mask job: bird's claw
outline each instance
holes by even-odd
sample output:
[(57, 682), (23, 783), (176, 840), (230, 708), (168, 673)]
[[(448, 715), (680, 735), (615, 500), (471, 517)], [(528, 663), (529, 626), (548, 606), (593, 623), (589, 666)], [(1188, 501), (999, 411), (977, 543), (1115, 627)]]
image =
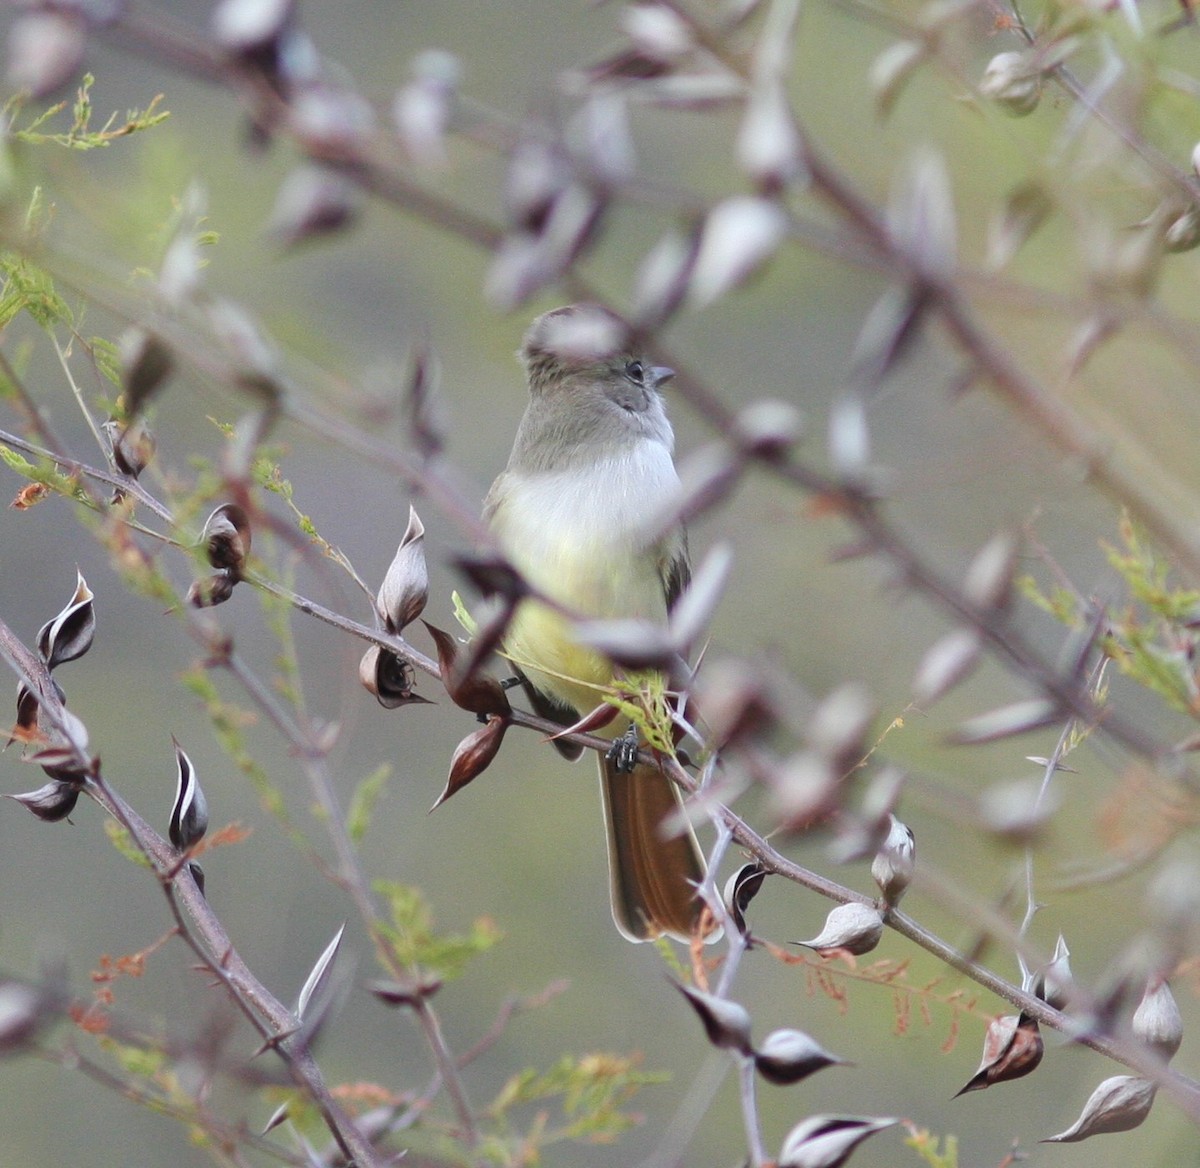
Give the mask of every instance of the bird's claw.
[(607, 753), (606, 758), (618, 774), (630, 774), (636, 767), (640, 750), (638, 733), (636, 727), (630, 726), (622, 736), (614, 740)]

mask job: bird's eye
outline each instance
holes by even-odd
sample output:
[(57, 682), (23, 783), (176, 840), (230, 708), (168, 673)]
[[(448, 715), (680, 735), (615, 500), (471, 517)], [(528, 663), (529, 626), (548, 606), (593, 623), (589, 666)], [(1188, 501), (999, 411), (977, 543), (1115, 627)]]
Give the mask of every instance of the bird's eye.
[(639, 385), (643, 384), (645, 371), (642, 363), (638, 361), (631, 361), (625, 367), (625, 375), (633, 382)]

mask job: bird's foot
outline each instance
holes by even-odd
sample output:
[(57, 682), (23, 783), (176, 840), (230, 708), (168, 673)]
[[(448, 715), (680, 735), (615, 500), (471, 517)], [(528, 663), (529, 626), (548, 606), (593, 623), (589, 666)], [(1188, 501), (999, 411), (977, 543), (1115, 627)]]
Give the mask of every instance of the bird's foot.
[(624, 774), (630, 773), (636, 768), (640, 748), (638, 731), (636, 726), (630, 726), (622, 736), (614, 740), (607, 753), (606, 757), (617, 773)]

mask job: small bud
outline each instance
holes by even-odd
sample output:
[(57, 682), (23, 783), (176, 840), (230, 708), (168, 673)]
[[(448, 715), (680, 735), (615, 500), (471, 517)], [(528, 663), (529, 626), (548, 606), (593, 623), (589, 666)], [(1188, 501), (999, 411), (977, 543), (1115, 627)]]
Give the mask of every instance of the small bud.
[(424, 551), (425, 528), (411, 504), (407, 527), (377, 596), (377, 608), (389, 632), (396, 636), (423, 611), (428, 598), (429, 580)]
[(1043, 1053), (1043, 1043), (1037, 1021), (1025, 1014), (996, 1017), (989, 1023), (985, 1036), (982, 1060), (976, 1073), (956, 1095), (984, 1089), (998, 1083), (1022, 1077), (1032, 1072), (1040, 1063)]
[(248, 517), (244, 509), (236, 504), (225, 504), (213, 511), (205, 522), (200, 541), (204, 548), (209, 562), (216, 569), (228, 571), (234, 583), (241, 578), (250, 550), (252, 535)]
[(880, 1118), (838, 1115), (815, 1115), (803, 1121), (792, 1129), (785, 1139), (777, 1161), (778, 1168), (838, 1168), (846, 1163), (856, 1147), (867, 1138), (900, 1122), (894, 1118)]
[(480, 775), (494, 759), (501, 745), (509, 724), (509, 718), (493, 714), (488, 716), (483, 727), (469, 735), (461, 741), (453, 754), (445, 787), (430, 810), (434, 810)]
[(177, 780), (175, 797), (169, 827), (169, 837), (173, 845), (181, 851), (187, 851), (202, 839), (207, 831), (209, 819), (207, 803), (191, 760), (173, 738), (177, 767)]
[(236, 581), (234, 575), (228, 570), (223, 570), (203, 579), (193, 582), (185, 596), (185, 601), (190, 607), (201, 608), (217, 606), (229, 600), (233, 594)]
[(1157, 1089), (1157, 1083), (1131, 1076), (1121, 1075), (1104, 1080), (1092, 1093), (1075, 1123), (1063, 1132), (1039, 1141), (1057, 1143), (1079, 1142), (1095, 1135), (1128, 1131), (1140, 1126), (1149, 1114)]
[(77, 571), (77, 584), (72, 598), (56, 617), (42, 626), (37, 639), (38, 649), (48, 669), (53, 670), (59, 665), (83, 656), (91, 648), (96, 626), (92, 593), (81, 573)]
[(674, 983), (696, 1012), (703, 1024), (710, 1043), (718, 1048), (735, 1050), (745, 1055), (752, 1054), (750, 1038), (751, 1020), (748, 1011), (739, 1004), (679, 983)]
[(1166, 980), (1156, 975), (1149, 979), (1141, 1001), (1131, 1020), (1131, 1029), (1135, 1036), (1167, 1062), (1178, 1052), (1183, 1036), (1183, 1022), (1178, 1006)]
[(67, 818), (76, 805), (81, 789), (77, 782), (54, 780), (35, 791), (18, 794), (7, 794), (3, 796), (22, 804), (38, 818), (47, 822), (55, 822)]
[(884, 925), (883, 916), (874, 907), (857, 902), (852, 902), (835, 907), (829, 914), (822, 930), (814, 939), (792, 943), (813, 949), (823, 957), (841, 954), (862, 955), (871, 951), (877, 946), (882, 936)]
[(888, 834), (872, 863), (871, 872), (887, 904), (892, 907), (897, 904), (911, 882), (915, 864), (915, 843), (913, 831), (893, 815), (889, 815)]
[(754, 1051), (754, 1061), (757, 1070), (767, 1081), (777, 1085), (789, 1085), (799, 1082), (810, 1075), (831, 1065), (845, 1065), (845, 1061), (827, 1051), (808, 1034), (794, 1029), (780, 1029), (770, 1033)]
[(724, 887), (723, 894), (725, 905), (739, 933), (744, 937), (749, 937), (749, 929), (745, 917), (745, 913), (750, 903), (760, 890), (767, 874), (766, 870), (757, 863), (753, 862), (742, 866), (730, 876)]
[(995, 103), (1008, 114), (1017, 117), (1026, 116), (1035, 110), (1040, 101), (1042, 82), (1041, 70), (1032, 64), (1027, 54), (1010, 51), (997, 54), (991, 59), (986, 67), (979, 86), (982, 95)]

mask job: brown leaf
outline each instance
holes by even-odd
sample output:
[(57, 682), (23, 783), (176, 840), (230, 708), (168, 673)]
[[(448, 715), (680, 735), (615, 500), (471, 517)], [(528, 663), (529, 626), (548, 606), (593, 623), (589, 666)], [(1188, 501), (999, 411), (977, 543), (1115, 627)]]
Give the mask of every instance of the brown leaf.
[(10, 504), (11, 509), (22, 510), (27, 510), (49, 496), (51, 492), (47, 485), (37, 482), (28, 484), (21, 489)]

